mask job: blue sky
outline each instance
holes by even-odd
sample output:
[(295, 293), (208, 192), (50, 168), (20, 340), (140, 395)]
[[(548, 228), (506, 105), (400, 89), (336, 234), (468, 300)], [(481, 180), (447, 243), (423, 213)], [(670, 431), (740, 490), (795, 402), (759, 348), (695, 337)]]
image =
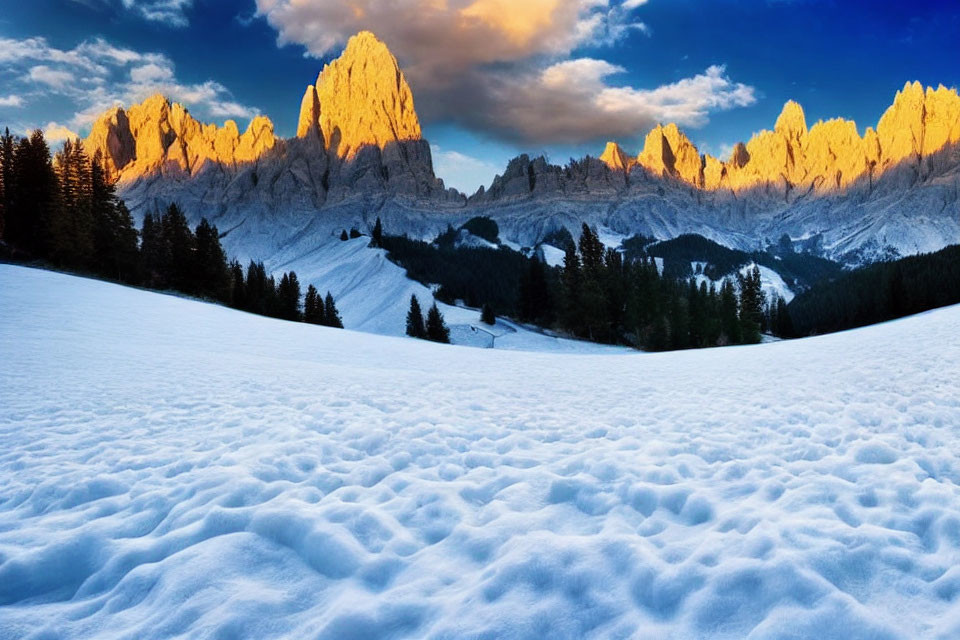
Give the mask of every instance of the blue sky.
[(474, 0), (318, 0), (314, 3), (289, 0), (31, 0), (0, 8), (0, 122), (19, 132), (43, 126), (53, 139), (69, 130), (85, 134), (94, 114), (116, 102), (129, 103), (159, 89), (187, 105), (198, 118), (219, 123), (231, 116), (243, 127), (255, 112), (270, 116), (280, 135), (293, 135), (304, 86), (314, 81), (324, 62), (338, 56), (348, 36), (364, 27), (377, 33), (397, 56), (412, 86), (425, 135), (433, 145), (438, 174), (454, 186), (470, 192), (493, 177), (516, 153), (547, 154), (554, 162), (601, 151), (604, 140), (615, 139), (636, 154), (646, 131), (657, 122), (676, 120), (702, 151), (724, 155), (734, 143), (772, 125), (786, 99), (802, 103), (809, 122), (839, 116), (854, 119), (861, 129), (874, 124), (905, 80), (956, 87), (960, 82), (960, 8), (956, 1), (702, 0)]

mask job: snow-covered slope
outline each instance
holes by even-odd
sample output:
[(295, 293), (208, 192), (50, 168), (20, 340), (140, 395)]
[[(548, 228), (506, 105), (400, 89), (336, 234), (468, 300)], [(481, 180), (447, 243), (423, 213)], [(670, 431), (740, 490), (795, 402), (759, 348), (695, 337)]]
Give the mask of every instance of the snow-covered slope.
[[(291, 245), (276, 253), (268, 265), (272, 271), (295, 271), (305, 290), (306, 284), (314, 284), (323, 295), (328, 290), (335, 297), (345, 328), (385, 335), (401, 336), (405, 334), (406, 318), (411, 295), (416, 295), (425, 313), (433, 301), (432, 290), (407, 277), (405, 270), (388, 259), (384, 250), (369, 248), (369, 238), (361, 237), (346, 241), (334, 240), (311, 248), (304, 243)], [(488, 327), (480, 322), (480, 310), (438, 303), (455, 344), (508, 349), (567, 352), (612, 352), (620, 349), (581, 341), (556, 338), (504, 320), (498, 320), (496, 326)]]
[(193, 301), (35, 270), (0, 265), (0, 636), (10, 638), (395, 638), (955, 639), (960, 630), (960, 306), (886, 324), (802, 341), (679, 353), (570, 356), (461, 348), (271, 320)]

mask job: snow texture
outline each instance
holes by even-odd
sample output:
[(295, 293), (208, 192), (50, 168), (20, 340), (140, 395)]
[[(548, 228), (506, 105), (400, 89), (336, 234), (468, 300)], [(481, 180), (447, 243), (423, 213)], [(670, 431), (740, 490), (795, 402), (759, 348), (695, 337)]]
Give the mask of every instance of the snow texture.
[(481, 638), (956, 639), (960, 630), (960, 306), (864, 329), (800, 341), (665, 354), (568, 355), (472, 349), (270, 320), (199, 302), (41, 271), (0, 265), (0, 639), (137, 638), (477, 639)]

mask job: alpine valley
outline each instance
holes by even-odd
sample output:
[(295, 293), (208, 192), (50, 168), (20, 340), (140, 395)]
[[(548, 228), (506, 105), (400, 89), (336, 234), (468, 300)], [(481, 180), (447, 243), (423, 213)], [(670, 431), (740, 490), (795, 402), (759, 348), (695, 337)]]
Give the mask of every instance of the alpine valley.
[[(297, 136), (279, 139), (269, 118), (256, 116), (242, 134), (230, 119), (222, 127), (200, 123), (182, 106), (157, 95), (127, 109), (117, 107), (100, 116), (84, 144), (88, 154), (100, 151), (120, 194), (137, 219), (177, 202), (193, 224), (205, 217), (219, 228), (227, 251), (241, 259), (264, 259), (268, 267), (310, 272), (345, 228), (371, 229), (377, 217), (390, 233), (428, 240), (475, 217), (486, 216), (498, 223), (501, 245), (540, 254), (556, 264), (558, 253), (548, 244), (566, 229), (576, 239), (584, 222), (610, 247), (636, 235), (653, 243), (693, 233), (731, 249), (752, 253), (777, 246), (851, 266), (936, 250), (960, 242), (960, 97), (955, 90), (906, 83), (877, 123), (860, 134), (854, 121), (836, 119), (808, 125), (801, 105), (789, 101), (772, 127), (737, 145), (726, 161), (701, 153), (675, 124), (658, 126), (648, 133), (642, 150), (635, 157), (611, 141), (600, 155), (557, 166), (540, 157), (516, 156), (490, 186), (469, 196), (448, 188), (434, 174), (430, 145), (422, 136), (412, 91), (392, 53), (372, 33), (362, 32), (351, 38), (341, 57), (325, 67), (301, 98)], [(765, 274), (768, 286), (776, 274)]]

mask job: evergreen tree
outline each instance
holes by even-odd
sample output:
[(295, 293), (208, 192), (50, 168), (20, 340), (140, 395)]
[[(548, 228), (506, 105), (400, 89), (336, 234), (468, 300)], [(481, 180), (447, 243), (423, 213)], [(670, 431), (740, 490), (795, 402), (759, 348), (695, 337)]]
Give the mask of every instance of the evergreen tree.
[(284, 273), (277, 287), (277, 314), (280, 318), (293, 321), (299, 321), (301, 318), (300, 307), (300, 301), (301, 293), (298, 279), (294, 271), (288, 273)]
[(82, 269), (90, 267), (94, 256), (94, 225), (92, 205), (90, 161), (85, 152), (80, 141), (67, 140), (64, 144), (62, 150), (56, 154), (54, 165), (59, 184), (58, 205), (51, 214), (48, 239), (50, 243), (49, 257), (59, 265)]
[(426, 323), (426, 339), (432, 341), (442, 343), (450, 343), (449, 330), (445, 323), (442, 315), (437, 306), (435, 301), (428, 312)]
[(553, 305), (546, 276), (544, 265), (538, 258), (534, 257), (528, 261), (527, 269), (523, 272), (519, 285), (519, 315), (521, 320), (528, 322), (533, 322), (545, 324), (553, 318)]
[(107, 179), (100, 150), (97, 150), (91, 163), (90, 172), (94, 254), (92, 268), (101, 275), (124, 282), (132, 282), (137, 279), (139, 267), (138, 234), (129, 211), (123, 202), (117, 198), (114, 187)]
[(383, 230), (382, 227), (381, 218), (377, 217), (372, 233), (372, 238), (370, 246), (378, 248), (382, 247)]
[(581, 296), (582, 278), (580, 260), (575, 247), (571, 244), (566, 247), (563, 266), (561, 272), (562, 295), (561, 316), (561, 326), (575, 335), (581, 335), (583, 331)]
[(248, 266), (245, 287), (245, 299), (246, 303), (245, 310), (262, 315), (269, 315), (272, 309), (273, 283), (267, 280), (264, 264), (262, 262), (256, 263), (251, 260)]
[(720, 292), (720, 296), (721, 336), (719, 340), (721, 345), (740, 344), (742, 341), (742, 336), (741, 327), (737, 297), (732, 282), (728, 279), (724, 279)]
[(496, 321), (496, 316), (492, 308), (487, 304), (483, 304), (481, 311), (480, 321), (488, 325), (495, 325)]
[(0, 209), (2, 209), (3, 227), (0, 231), (0, 239), (7, 239), (6, 231), (7, 221), (12, 214), (11, 203), (16, 190), (14, 180), (15, 173), (14, 162), (15, 139), (6, 127), (4, 134), (0, 138), (0, 181), (3, 185), (3, 190), (0, 196)]
[(189, 294), (194, 294), (198, 292), (195, 276), (197, 269), (196, 252), (196, 239), (189, 227), (185, 215), (177, 204), (171, 204), (162, 218), (161, 223), (163, 241), (168, 252), (168, 262), (164, 268), (164, 275), (168, 285), (176, 290)]
[(170, 262), (170, 252), (164, 236), (161, 218), (153, 214), (147, 214), (144, 218), (141, 231), (140, 258), (142, 281), (148, 286), (163, 289), (169, 286), (167, 270)]
[(782, 338), (794, 337), (794, 330), (791, 317), (787, 308), (787, 304), (784, 298), (778, 294), (776, 298), (775, 306), (773, 307), (774, 315), (772, 326), (772, 330), (775, 335)]
[(411, 295), (410, 306), (406, 319), (406, 335), (417, 338), (425, 338), (427, 334), (424, 320), (420, 305), (416, 295)]
[(324, 325), (335, 328), (343, 328), (342, 320), (336, 307), (334, 299), (330, 292), (328, 290), (324, 302)]
[(59, 186), (56, 172), (51, 161), (49, 149), (41, 131), (36, 129), (28, 138), (23, 138), (18, 141), (13, 153), (13, 181), (14, 189), (12, 195), (6, 194), (12, 202), (6, 213), (5, 232), (8, 241), (25, 252), (39, 258), (51, 257), (51, 229), (55, 227), (59, 211)]
[(738, 274), (738, 280), (740, 291), (740, 313), (741, 341), (748, 344), (760, 343), (761, 339), (761, 331), (763, 323), (764, 309), (765, 304), (759, 267), (755, 265), (746, 275)]
[(324, 308), (324, 304), (317, 290), (314, 285), (310, 284), (305, 295), (304, 306), (304, 321), (308, 323), (319, 325), (325, 324)]
[(340, 235), (340, 239), (341, 241), (345, 241), (349, 240), (347, 232), (344, 228), (341, 233)]
[(352, 227), (350, 231), (350, 239), (354, 239), (362, 237), (361, 233), (356, 227)]
[(228, 267), (225, 253), (221, 246), (217, 227), (209, 224), (206, 218), (202, 218), (195, 231), (196, 252), (195, 256), (196, 266), (195, 278), (197, 282), (196, 289), (199, 294), (226, 303), (231, 301), (231, 286), (232, 276)]
[(237, 260), (233, 260), (230, 265), (231, 283), (231, 299), (230, 306), (236, 309), (243, 309), (247, 308), (246, 295), (243, 269), (241, 265)]

